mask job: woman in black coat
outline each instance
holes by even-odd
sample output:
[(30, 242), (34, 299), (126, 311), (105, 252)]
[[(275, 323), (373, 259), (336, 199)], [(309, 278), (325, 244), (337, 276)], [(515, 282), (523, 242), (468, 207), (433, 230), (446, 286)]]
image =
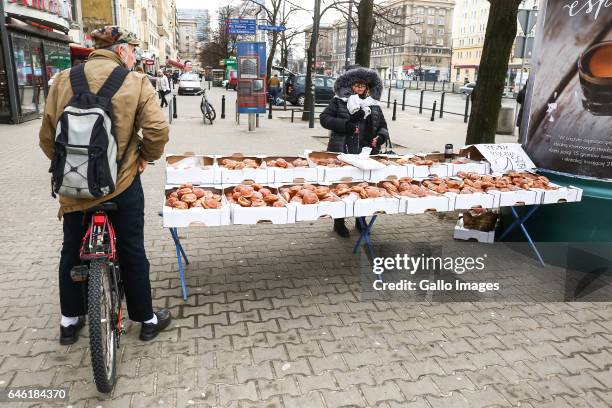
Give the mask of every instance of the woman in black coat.
[[(335, 96), (330, 103), (320, 115), (320, 122), (323, 127), (330, 130), (330, 136), (327, 151), (357, 154), (366, 146), (372, 148), (371, 154), (380, 154), (380, 147), (384, 145), (389, 137), (387, 126), (383, 113), (379, 105), (379, 101), (382, 91), (382, 82), (376, 71), (366, 68), (358, 67), (348, 70), (336, 80), (334, 86)], [(349, 237), (349, 232), (344, 223), (344, 219), (334, 219), (334, 229), (341, 237)]]

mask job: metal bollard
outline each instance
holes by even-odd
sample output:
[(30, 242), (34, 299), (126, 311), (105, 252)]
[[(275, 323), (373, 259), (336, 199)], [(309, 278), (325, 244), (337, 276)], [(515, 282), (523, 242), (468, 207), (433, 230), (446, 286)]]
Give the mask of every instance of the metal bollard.
[[(391, 90), (391, 86), (389, 86), (388, 91), (387, 108), (391, 107), (390, 106), (390, 102)], [(391, 85), (391, 84), (392, 83), (388, 84)]]
[(427, 90), (427, 81), (425, 81), (425, 88), (423, 89)]
[(416, 88), (418, 91), (419, 87), (419, 80), (417, 80), (416, 83)]
[(402, 102), (402, 111), (406, 110), (405, 109), (405, 105), (406, 93), (407, 89), (404, 89), (403, 93)]
[(436, 110), (437, 101), (434, 101), (433, 108), (432, 107), (432, 112), (430, 121), (434, 121), (435, 120), (435, 116)]
[(442, 91), (445, 91), (446, 80), (444, 80), (442, 84)]
[(258, 129), (259, 125), (259, 113), (257, 113), (256, 116), (256, 120), (255, 124), (256, 122), (256, 126)]
[(393, 106), (393, 110), (392, 121), (394, 121), (396, 120), (397, 104), (397, 100), (394, 100)]
[(424, 94), (425, 90), (421, 90), (420, 101), (419, 110), (419, 114), (422, 114), (423, 108), (423, 104)]
[(468, 116), (470, 100), (470, 95), (466, 95), (466, 102), (464, 116), (464, 123), (467, 123), (468, 121)]
[(269, 100), (268, 118), (268, 119), (272, 119), (272, 108), (273, 106), (272, 99)]
[(444, 107), (445, 97), (446, 92), (444, 90), (441, 95), (441, 99), (440, 112), (439, 117), (442, 118), (443, 118), (443, 111)]
[(410, 80), (409, 83), (409, 87), (407, 88), (412, 89), (411, 87), (412, 85), (412, 80)]
[(208, 90), (212, 89), (211, 88), (211, 83), (212, 82), (208, 81)]
[(169, 104), (168, 107), (168, 123), (171, 124), (172, 122), (172, 104)]
[(225, 108), (226, 102), (225, 95), (222, 95), (221, 106), (221, 119), (224, 119), (225, 117)]
[(455, 93), (455, 83), (453, 83), (452, 86), (452, 93)]
[(433, 85), (433, 90), (435, 91), (436, 82), (434, 80)]
[(173, 107), (173, 118), (177, 118), (177, 100), (176, 95), (173, 95), (173, 99), (172, 103)]
[(294, 117), (295, 109), (291, 109), (291, 123), (294, 123)]

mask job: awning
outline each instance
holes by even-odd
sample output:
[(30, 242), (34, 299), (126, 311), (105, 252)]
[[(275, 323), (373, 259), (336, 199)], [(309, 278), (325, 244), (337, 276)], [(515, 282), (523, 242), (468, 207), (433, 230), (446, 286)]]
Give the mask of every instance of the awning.
[(170, 59), (170, 58), (166, 60), (166, 64), (169, 65), (173, 66), (180, 69), (185, 69), (185, 65), (173, 59)]
[(88, 56), (94, 49), (92, 48), (84, 47), (80, 45), (74, 43), (70, 43), (72, 44), (69, 44), (70, 50), (70, 52), (72, 56), (83, 57), (88, 57)]
[(405, 65), (401, 67), (403, 68), (401, 69), (406, 70), (415, 69), (416, 67), (412, 65)]
[(150, 59), (144, 58), (142, 61), (143, 65), (154, 65), (155, 63), (156, 62), (152, 59)]

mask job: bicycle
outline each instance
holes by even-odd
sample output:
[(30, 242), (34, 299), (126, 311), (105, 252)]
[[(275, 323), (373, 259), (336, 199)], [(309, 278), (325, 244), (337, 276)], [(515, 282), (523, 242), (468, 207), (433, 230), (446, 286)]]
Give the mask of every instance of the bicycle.
[(88, 282), (88, 290), (86, 299), (90, 341), (90, 354), (95, 384), (99, 392), (108, 393), (112, 390), (116, 380), (116, 352), (119, 347), (121, 335), (125, 333), (124, 324), (124, 318), (121, 304), (124, 294), (116, 251), (116, 238), (114, 229), (108, 217), (107, 212), (116, 210), (116, 204), (108, 201), (86, 211), (86, 214), (92, 213), (91, 219), (82, 241), (80, 252), (80, 258), (83, 264), (74, 267), (71, 271), (71, 277), (74, 282)]
[(203, 115), (204, 124), (207, 118), (209, 120), (211, 125), (216, 118), (216, 113), (213, 106), (208, 100), (206, 96), (206, 91), (207, 90), (203, 89), (198, 93), (202, 95), (202, 97), (200, 108)]

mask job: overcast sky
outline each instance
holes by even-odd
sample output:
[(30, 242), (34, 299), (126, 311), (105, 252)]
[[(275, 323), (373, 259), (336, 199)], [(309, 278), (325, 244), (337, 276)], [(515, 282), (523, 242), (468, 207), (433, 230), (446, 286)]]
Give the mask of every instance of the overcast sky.
[[(241, 2), (237, 0), (176, 0), (177, 8), (197, 8), (208, 9), (211, 16), (211, 21), (215, 21), (216, 11), (218, 7), (232, 3), (237, 5)], [(294, 28), (301, 29), (312, 24), (312, 9), (314, 6), (314, 1), (310, 0), (298, 0), (293, 2), (307, 9), (311, 9), (310, 13), (302, 11), (292, 14), (289, 21), (288, 28), (293, 30)], [(340, 13), (334, 10), (329, 10), (323, 17), (322, 24), (330, 24), (340, 17)], [(295, 53), (296, 57), (304, 57), (304, 36), (300, 36), (295, 41), (296, 48)], [(323, 8), (333, 0), (322, 0)]]

